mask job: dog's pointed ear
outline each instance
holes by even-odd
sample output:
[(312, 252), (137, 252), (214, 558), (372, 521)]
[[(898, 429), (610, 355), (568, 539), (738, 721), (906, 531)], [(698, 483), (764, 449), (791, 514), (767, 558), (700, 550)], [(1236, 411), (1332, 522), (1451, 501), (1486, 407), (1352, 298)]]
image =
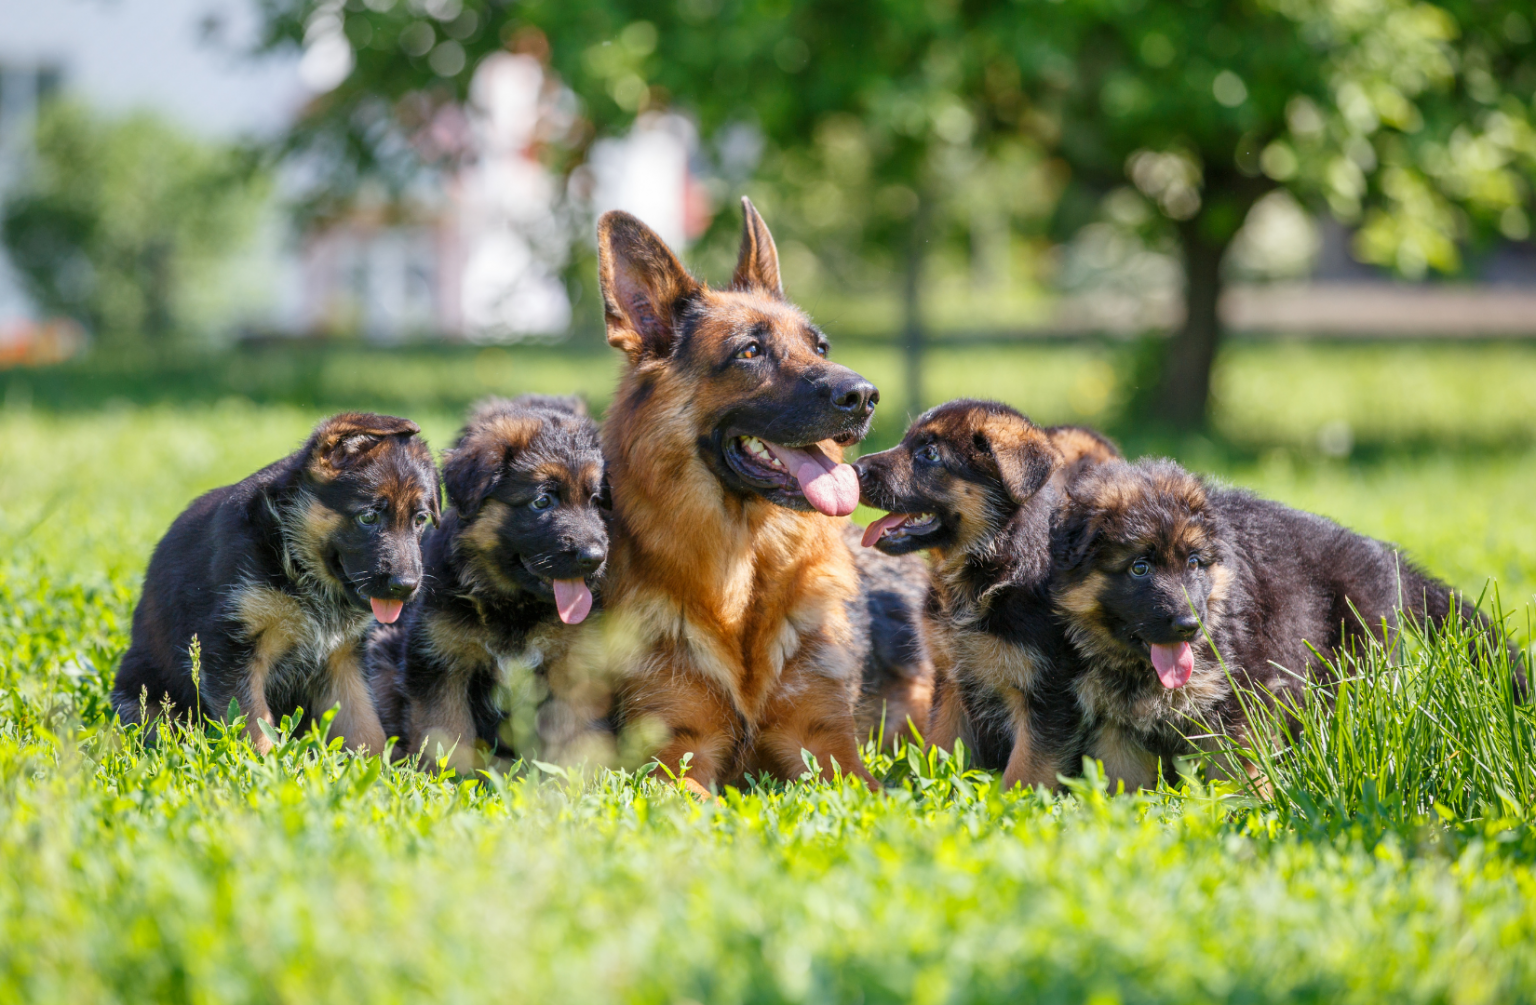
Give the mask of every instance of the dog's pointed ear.
[(745, 195), (742, 199), (743, 215), (743, 231), (738, 260), (731, 282), (731, 289), (746, 291), (751, 290), (783, 299), (783, 289), (776, 246), (767, 225), (750, 200)]
[(603, 214), (598, 226), (599, 275), (609, 345), (622, 350), (633, 364), (648, 356), (664, 356), (672, 350), (680, 310), (702, 287), (692, 278), (658, 235), (637, 218), (619, 210)]
[(388, 438), (413, 436), (421, 432), (416, 423), (406, 419), (369, 413), (343, 413), (325, 420), (315, 429), (308, 446), (309, 470), (319, 478), (329, 478), (357, 464), (369, 455)]
[(1015, 505), (1023, 505), (1043, 487), (1062, 462), (1061, 455), (1045, 432), (1020, 414), (990, 414), (973, 433), (973, 445), (984, 466), (990, 465)]

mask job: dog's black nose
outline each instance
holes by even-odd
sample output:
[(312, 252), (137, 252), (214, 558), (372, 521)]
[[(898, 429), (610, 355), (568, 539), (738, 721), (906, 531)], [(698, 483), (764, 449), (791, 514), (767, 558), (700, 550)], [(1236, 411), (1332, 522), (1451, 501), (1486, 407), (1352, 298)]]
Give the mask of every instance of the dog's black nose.
[(1178, 616), (1172, 619), (1172, 627), (1177, 634), (1186, 638), (1194, 637), (1199, 628), (1199, 620), (1193, 613)]
[(579, 570), (585, 575), (591, 574), (603, 564), (606, 556), (606, 549), (596, 545), (590, 545), (573, 552), (575, 563)]
[(385, 596), (389, 599), (409, 599), (416, 591), (420, 582), (419, 577), (413, 576), (391, 575), (387, 582)]
[(834, 406), (841, 410), (864, 417), (871, 413), (879, 399), (878, 390), (872, 383), (856, 376), (833, 389), (832, 398)]

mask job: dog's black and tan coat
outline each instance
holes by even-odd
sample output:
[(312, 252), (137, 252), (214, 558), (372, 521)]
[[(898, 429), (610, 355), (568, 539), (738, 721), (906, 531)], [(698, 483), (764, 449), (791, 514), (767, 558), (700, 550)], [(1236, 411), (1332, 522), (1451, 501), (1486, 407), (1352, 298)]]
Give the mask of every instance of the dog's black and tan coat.
[[(153, 553), (133, 622), (131, 645), (120, 664), (112, 701), (124, 722), (156, 717), (169, 705), (184, 713), (198, 708), (222, 717), (233, 698), (246, 717), (252, 742), (264, 753), (272, 744), (259, 725), (302, 708), (312, 716), (337, 705), (333, 729), (351, 747), (380, 752), (386, 739), (365, 679), (362, 642), (370, 617), (393, 622), (421, 580), (420, 535), (439, 515), (437, 470), (414, 422), (387, 416), (347, 412), (320, 423), (302, 449), (240, 482), (205, 493), (179, 516)], [(201, 680), (193, 682), (189, 648), (195, 636), (201, 647)]]
[[(582, 622), (593, 606), (593, 590), (607, 559), (607, 535), (603, 511), (603, 465), (597, 429), (579, 400), (530, 395), (513, 400), (492, 400), (478, 407), (443, 460), (449, 507), (440, 526), (424, 542), (426, 583), (399, 624), (376, 631), (368, 650), (385, 728), (403, 740), (405, 751), (435, 757), (440, 746), (460, 773), (474, 769), (482, 754), (519, 747), (501, 731), (507, 713), (497, 695), (517, 666), (540, 670), (555, 659), (567, 637), (564, 627)], [(563, 687), (563, 704), (542, 708), (541, 732), (558, 741), (572, 726), (555, 720), (579, 707), (605, 710), (606, 695), (579, 697)]]
[[(1265, 739), (1250, 736), (1227, 675), (1245, 690), (1279, 695), (1318, 675), (1320, 663), (1370, 638), (1397, 631), (1399, 612), (1437, 626), (1455, 605), (1467, 618), (1479, 617), (1444, 584), (1419, 570), (1393, 546), (1350, 531), (1329, 520), (1207, 482), (1167, 460), (1103, 464), (1073, 481), (1054, 543), (1054, 600), (1083, 663), (1074, 688), (1091, 726), (1090, 754), (1104, 762), (1107, 775), (1132, 787), (1149, 787), (1177, 756)], [(1228, 773), (1252, 770), (1222, 757), (1216, 767)]]
[(1050, 532), (1066, 477), (1119, 453), (1100, 435), (1077, 427), (1039, 428), (1014, 409), (994, 402), (959, 400), (937, 407), (914, 421), (899, 446), (857, 461), (864, 503), (892, 512), (870, 524), (863, 541), (893, 555), (927, 548), (932, 554), (932, 582), (924, 622), (937, 673), (927, 739), (948, 749), (960, 737), (984, 767), (1003, 770), (1005, 784), (1057, 786), (1059, 777), (1080, 771), (1082, 723), (1069, 688), (1074, 671), (1073, 654), (1050, 602)]

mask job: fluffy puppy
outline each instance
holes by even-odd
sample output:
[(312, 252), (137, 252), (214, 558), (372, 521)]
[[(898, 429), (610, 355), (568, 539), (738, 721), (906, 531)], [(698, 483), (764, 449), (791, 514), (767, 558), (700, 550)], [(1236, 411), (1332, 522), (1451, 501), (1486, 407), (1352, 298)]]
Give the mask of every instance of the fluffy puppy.
[[(467, 772), (477, 766), (477, 748), (484, 756), (513, 746), (501, 733), (506, 714), (497, 697), (508, 672), (519, 665), (539, 669), (565, 642), (562, 626), (580, 623), (594, 606), (592, 588), (602, 574), (609, 546), (603, 508), (603, 461), (596, 428), (579, 399), (527, 395), (514, 400), (492, 399), (477, 408), (444, 459), (444, 475), (450, 506), (440, 527), (424, 543), (427, 583), (398, 626), (377, 631), (370, 645), (370, 662), (386, 728), (403, 739), (406, 752), (434, 755), (440, 744), (456, 771)], [(560, 730), (560, 713), (575, 706), (569, 693), (562, 707), (541, 709), (541, 731)]]
[[(1052, 517), (1062, 498), (1063, 453), (1050, 434), (1010, 407), (994, 402), (958, 399), (919, 416), (896, 448), (863, 457), (856, 464), (864, 503), (892, 512), (869, 524), (862, 541), (890, 555), (925, 549), (932, 553), (932, 581), (923, 621), (935, 664), (935, 689), (927, 739), (948, 749), (961, 737), (983, 767), (1004, 770), (1004, 785), (1057, 786), (1059, 775), (1080, 771), (1080, 716), (1069, 689), (1074, 656), (1050, 602), (1050, 534)], [(1058, 432), (1059, 437), (1081, 442), (1085, 437)], [(1080, 462), (1088, 451), (1075, 450), (1072, 462)]]
[[(352, 747), (379, 753), (386, 739), (363, 674), (363, 642), (370, 611), (379, 622), (394, 622), (418, 588), (422, 573), (420, 537), (439, 515), (437, 471), (415, 424), (403, 418), (348, 412), (320, 422), (303, 448), (240, 482), (202, 495), (178, 517), (153, 553), (133, 622), (132, 642), (121, 663), (113, 691), (114, 706), (125, 723), (156, 715), (169, 706), (223, 716), (232, 700), (237, 701), (255, 747), (264, 754), (272, 744), (258, 725), (302, 708), (312, 715), (339, 705), (333, 728)], [(194, 682), (188, 649), (195, 636), (201, 647), (201, 680)]]
[[(1192, 736), (1209, 749), (1247, 739), (1247, 725), (1227, 675), (1241, 687), (1280, 694), (1321, 672), (1315, 649), (1324, 660), (1399, 627), (1399, 611), (1437, 626), (1449, 615), (1454, 594), (1445, 584), (1420, 571), (1392, 545), (1364, 537), (1322, 517), (1291, 509), (1238, 490), (1214, 486), (1166, 459), (1105, 464), (1073, 481), (1053, 543), (1054, 601), (1083, 666), (1073, 686), (1090, 726), (1089, 752), (1129, 788), (1153, 786), (1160, 768), (1169, 773), (1174, 757), (1195, 752)], [(1221, 764), (1222, 771), (1251, 771), (1251, 767)]]

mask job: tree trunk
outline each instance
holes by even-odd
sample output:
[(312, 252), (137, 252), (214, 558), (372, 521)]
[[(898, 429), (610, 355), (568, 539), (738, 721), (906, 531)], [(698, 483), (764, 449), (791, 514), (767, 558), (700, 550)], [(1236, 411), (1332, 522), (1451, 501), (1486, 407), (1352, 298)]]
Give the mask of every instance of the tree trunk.
[(922, 371), (926, 337), (921, 314), (921, 288), (924, 253), (924, 240), (923, 211), (921, 206), (915, 215), (909, 234), (904, 262), (902, 296), (904, 316), (902, 342), (905, 376), (905, 404), (910, 416), (916, 417), (923, 409)]
[(1202, 231), (1200, 215), (1180, 224), (1178, 230), (1185, 271), (1185, 297), (1186, 319), (1182, 329), (1173, 336), (1168, 346), (1156, 392), (1150, 403), (1149, 417), (1179, 429), (1190, 430), (1201, 428), (1206, 423), (1213, 363), (1223, 333), (1218, 309), (1222, 283), (1220, 267), (1231, 237), (1214, 241)]

